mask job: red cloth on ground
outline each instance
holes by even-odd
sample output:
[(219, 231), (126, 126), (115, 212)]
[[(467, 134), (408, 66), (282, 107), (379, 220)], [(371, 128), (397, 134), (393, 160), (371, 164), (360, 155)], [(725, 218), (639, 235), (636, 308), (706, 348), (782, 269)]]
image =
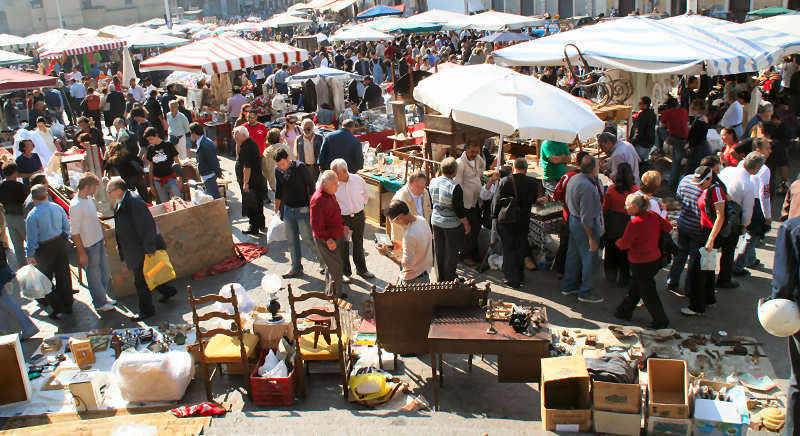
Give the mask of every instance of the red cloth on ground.
[(205, 402), (191, 406), (182, 406), (169, 410), (172, 414), (179, 418), (198, 416), (206, 417), (207, 416), (215, 416), (225, 414), (227, 410), (213, 403)]
[(240, 267), (267, 253), (267, 247), (262, 245), (251, 243), (240, 243), (235, 244), (234, 248), (235, 254), (218, 264), (192, 274), (192, 280), (201, 280), (211, 276), (232, 270)]

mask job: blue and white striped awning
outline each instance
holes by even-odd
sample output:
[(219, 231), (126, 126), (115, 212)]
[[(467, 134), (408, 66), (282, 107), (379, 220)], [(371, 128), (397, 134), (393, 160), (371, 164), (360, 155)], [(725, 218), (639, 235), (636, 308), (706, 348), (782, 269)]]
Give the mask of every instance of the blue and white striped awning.
[(0, 66), (7, 66), (19, 64), (24, 64), (31, 63), (35, 60), (32, 57), (16, 53), (3, 50), (0, 50)]
[[(493, 52), (495, 62), (502, 65), (561, 65), (564, 57), (564, 47), (568, 44), (576, 44), (592, 67), (617, 68), (633, 72), (660, 74), (691, 74), (700, 72), (704, 64), (709, 74), (715, 75), (757, 71), (779, 60), (782, 48), (747, 39), (721, 30), (693, 27), (682, 24), (631, 16), (548, 36)], [(571, 49), (568, 53), (573, 63), (577, 60), (577, 53)]]

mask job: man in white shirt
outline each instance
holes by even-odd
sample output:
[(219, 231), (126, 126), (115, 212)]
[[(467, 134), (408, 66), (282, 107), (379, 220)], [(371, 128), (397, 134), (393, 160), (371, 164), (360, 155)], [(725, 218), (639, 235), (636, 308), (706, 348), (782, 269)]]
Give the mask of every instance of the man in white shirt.
[(145, 89), (138, 85), (135, 78), (132, 78), (130, 81), (129, 92), (132, 94), (135, 101), (140, 103), (144, 103), (146, 99)]
[(480, 257), (478, 251), (478, 238), (480, 234), (481, 227), (480, 192), (482, 187), (481, 178), (486, 167), (484, 159), (480, 156), (481, 146), (476, 143), (469, 143), (465, 146), (465, 150), (457, 160), (457, 172), (454, 180), (461, 186), (466, 217), (469, 222), (471, 230), (465, 237), (461, 252), (461, 258), (466, 265), (476, 265)]
[(110, 286), (110, 268), (104, 242), (104, 234), (102, 226), (98, 218), (96, 206), (92, 197), (95, 193), (100, 183), (99, 179), (92, 173), (85, 173), (78, 182), (78, 193), (70, 203), (70, 232), (77, 250), (78, 264), (85, 268), (88, 286), (95, 310), (99, 312), (111, 311), (115, 309), (116, 301), (107, 296), (107, 292)]
[(639, 156), (633, 145), (624, 140), (618, 141), (617, 136), (609, 132), (603, 132), (598, 137), (598, 144), (602, 151), (606, 153), (608, 157), (606, 161), (608, 176), (613, 180), (616, 175), (618, 166), (622, 163), (626, 163), (630, 165), (633, 171), (634, 181), (635, 186), (639, 186), (641, 181), (639, 171)]
[(744, 132), (743, 125), (743, 109), (742, 105), (738, 100), (735, 91), (731, 91), (726, 94), (726, 99), (729, 105), (728, 109), (725, 112), (719, 124), (726, 129), (733, 129), (737, 135), (740, 139)]
[[(747, 276), (751, 274), (746, 268), (756, 267), (760, 262), (756, 256), (755, 248), (771, 227), (771, 203), (770, 186), (771, 172), (767, 165), (762, 165), (759, 171), (750, 177), (755, 189), (755, 197), (750, 225), (740, 245), (733, 267), (733, 275), (742, 276)], [(755, 150), (763, 155), (765, 160), (771, 155), (771, 143), (763, 138), (754, 139)], [(744, 169), (745, 159), (739, 162), (739, 167)]]
[(432, 233), (429, 225), (423, 218), (410, 212), (407, 204), (399, 200), (393, 200), (390, 204), (386, 217), (391, 220), (393, 226), (401, 226), (406, 228), (402, 240), (402, 256), (399, 260), (391, 251), (390, 247), (378, 246), (378, 251), (400, 266), (400, 284), (425, 283), (430, 282), (429, 271), (433, 268), (432, 239)]
[(72, 100), (74, 110), (80, 115), (81, 113), (81, 104), (82, 100), (86, 97), (87, 93), (86, 88), (82, 82), (72, 78), (72, 84), (69, 89), (70, 97)]
[(353, 247), (353, 259), (358, 275), (365, 279), (374, 278), (374, 274), (368, 271), (366, 264), (363, 243), (365, 224), (364, 208), (368, 200), (367, 184), (359, 175), (349, 173), (348, 166), (344, 159), (339, 158), (332, 161), (329, 168), (337, 174), (339, 185), (336, 196), (341, 212), (345, 228), (345, 239), (342, 254), (344, 266), (344, 283), (349, 283), (352, 272), (349, 257), (349, 238)]
[(740, 205), (742, 209), (741, 228), (732, 230), (730, 236), (722, 238), (721, 244), (722, 246), (720, 262), (720, 268), (716, 288), (738, 288), (737, 283), (732, 280), (732, 275), (735, 251), (739, 241), (739, 237), (750, 224), (753, 214), (753, 207), (757, 192), (756, 187), (750, 176), (757, 174), (766, 160), (760, 152), (752, 152), (745, 157), (742, 167), (728, 167), (720, 172), (719, 177), (727, 189), (728, 199)]
[(375, 48), (375, 52), (377, 57), (382, 60), (385, 56), (385, 46), (382, 41), (378, 42)]

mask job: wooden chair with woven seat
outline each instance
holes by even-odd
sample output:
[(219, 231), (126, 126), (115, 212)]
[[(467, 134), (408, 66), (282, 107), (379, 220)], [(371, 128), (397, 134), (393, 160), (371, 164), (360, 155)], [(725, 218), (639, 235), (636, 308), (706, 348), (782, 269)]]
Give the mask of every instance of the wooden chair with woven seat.
[[(203, 374), (207, 400), (212, 401), (211, 388), (211, 380), (208, 370), (208, 364), (215, 364), (220, 371), (220, 364), (237, 364), (241, 365), (248, 395), (251, 395), (249, 382), (250, 378), (249, 358), (256, 356), (259, 340), (257, 335), (243, 332), (236, 293), (231, 284), (231, 297), (225, 297), (213, 294), (195, 298), (192, 293), (191, 286), (186, 287), (193, 316), (199, 352), (195, 354)], [(233, 314), (224, 312), (212, 311), (199, 316), (196, 306), (216, 302), (223, 304), (231, 304), (233, 308)], [(203, 331), (200, 325), (201, 322), (209, 321), (213, 319), (219, 319), (230, 321), (231, 328), (216, 328)]]
[[(349, 339), (343, 331), (338, 299), (321, 292), (308, 292), (297, 296), (293, 295), (291, 283), (287, 287), (294, 332), (296, 352), (296, 368), (307, 368), (307, 363), (314, 361), (331, 361), (338, 360), (342, 378), (342, 394), (347, 398), (348, 377), (346, 372), (347, 366), (347, 353), (346, 349)], [(322, 306), (317, 305), (305, 310), (299, 310), (297, 304), (311, 299), (320, 300), (326, 305)], [(296, 373), (303, 397), (306, 391), (305, 380), (305, 371), (301, 369)], [(298, 326), (298, 320), (306, 320), (314, 323), (313, 326), (302, 328)]]

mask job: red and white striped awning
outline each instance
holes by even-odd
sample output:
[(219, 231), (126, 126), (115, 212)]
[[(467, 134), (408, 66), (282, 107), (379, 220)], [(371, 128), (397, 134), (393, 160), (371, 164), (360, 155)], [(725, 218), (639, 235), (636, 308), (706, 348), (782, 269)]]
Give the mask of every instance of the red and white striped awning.
[(75, 55), (94, 52), (94, 51), (114, 49), (127, 46), (127, 41), (120, 39), (99, 37), (97, 36), (85, 36), (75, 35), (53, 41), (43, 47), (40, 57), (47, 58)]
[(294, 47), (286, 44), (273, 41), (263, 42), (234, 37), (224, 37), (220, 37), (204, 39), (169, 51), (144, 61), (140, 65), (140, 71), (172, 70), (196, 72), (202, 71), (208, 74), (215, 74), (239, 70), (258, 65), (301, 62), (309, 56), (307, 50)]

